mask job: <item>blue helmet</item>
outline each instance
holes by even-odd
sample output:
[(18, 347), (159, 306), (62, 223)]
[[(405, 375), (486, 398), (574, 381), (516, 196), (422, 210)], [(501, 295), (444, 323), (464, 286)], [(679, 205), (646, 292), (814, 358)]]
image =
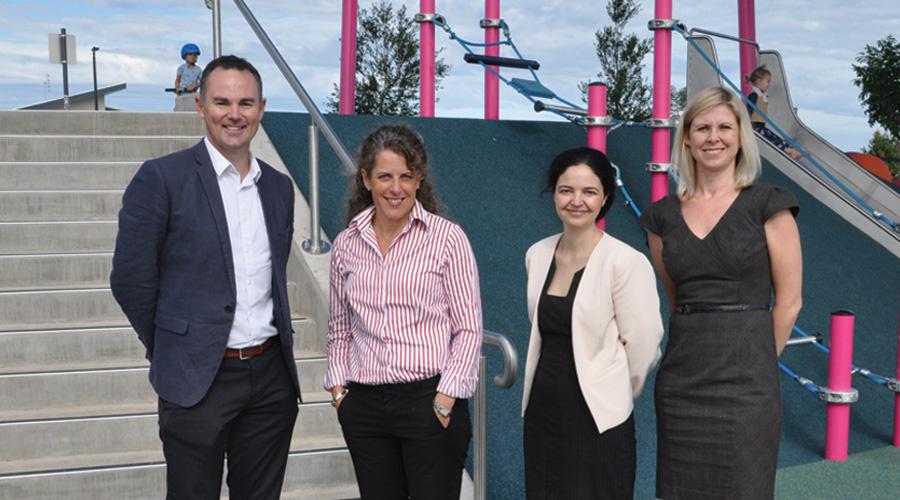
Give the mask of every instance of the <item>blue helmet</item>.
[(200, 54), (200, 50), (198, 46), (192, 43), (188, 43), (183, 46), (181, 50), (181, 55), (182, 59), (186, 59), (187, 54)]

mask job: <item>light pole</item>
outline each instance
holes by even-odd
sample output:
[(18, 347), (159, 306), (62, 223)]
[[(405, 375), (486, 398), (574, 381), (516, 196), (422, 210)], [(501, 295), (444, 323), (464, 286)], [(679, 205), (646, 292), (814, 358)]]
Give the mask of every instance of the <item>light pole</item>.
[(94, 101), (95, 111), (99, 110), (98, 97), (97, 71), (96, 58), (96, 53), (100, 50), (100, 46), (92, 46), (93, 72), (94, 94)]

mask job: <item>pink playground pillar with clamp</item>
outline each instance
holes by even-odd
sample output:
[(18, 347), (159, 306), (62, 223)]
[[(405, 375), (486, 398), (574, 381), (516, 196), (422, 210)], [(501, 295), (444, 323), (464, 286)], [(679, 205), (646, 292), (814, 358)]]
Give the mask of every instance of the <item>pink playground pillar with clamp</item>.
[[(607, 88), (604, 82), (590, 82), (588, 89), (588, 111), (587, 120), (587, 143), (589, 147), (599, 150), (605, 154), (606, 152), (606, 126), (605, 122), (607, 111)], [(605, 230), (605, 217), (597, 222), (597, 227), (602, 230)]]
[[(755, 0), (738, 0), (739, 30), (739, 37), (745, 40), (756, 41), (755, 20)], [(752, 90), (752, 84), (744, 81), (744, 77), (749, 74), (756, 68), (757, 62), (757, 47), (753, 45), (745, 43), (740, 43), (740, 54), (741, 84), (742, 92), (747, 96)]]
[[(435, 34), (433, 22), (420, 22), (420, 117), (434, 117), (435, 109)], [(420, 14), (435, 14), (435, 0), (421, 0), (420, 7)]]
[[(485, 101), (484, 118), (487, 120), (495, 120), (499, 119), (499, 79), (495, 74), (486, 69), (484, 86), (485, 94)], [(500, 0), (485, 0), (485, 21), (500, 19)], [(499, 40), (499, 27), (485, 26), (485, 44), (496, 44)], [(485, 55), (492, 56), (499, 56), (499, 45), (489, 45), (485, 47)], [(494, 66), (490, 66), (494, 71), (498, 71), (500, 67)]]
[[(847, 310), (839, 310), (831, 312), (831, 325), (828, 388), (829, 395), (839, 396), (845, 394), (849, 394), (852, 390), (851, 384), (854, 324), (854, 314)], [(825, 458), (834, 461), (846, 461), (848, 454), (850, 407), (850, 401), (836, 402), (833, 397), (828, 400), (826, 423), (826, 437)]]
[(340, 86), (339, 107), (339, 114), (344, 115), (352, 115), (355, 111), (355, 82), (356, 64), (357, 30), (358, 0), (343, 0), (341, 51)]
[[(652, 115), (654, 119), (670, 119), (671, 65), (671, 29), (654, 29), (654, 79), (653, 110)], [(652, 128), (652, 141), (651, 164), (668, 164), (670, 157), (670, 128)], [(668, 173), (664, 171), (652, 171), (651, 176), (651, 201), (656, 201), (665, 197), (668, 193)], [(672, 0), (655, 0), (655, 20), (672, 20)]]

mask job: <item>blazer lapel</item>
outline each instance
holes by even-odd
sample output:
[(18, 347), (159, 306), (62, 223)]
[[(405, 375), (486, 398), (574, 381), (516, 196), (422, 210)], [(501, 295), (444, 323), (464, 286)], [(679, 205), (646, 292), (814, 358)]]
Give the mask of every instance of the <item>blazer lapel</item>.
[(203, 140), (194, 147), (195, 156), (197, 164), (197, 172), (200, 178), (203, 189), (208, 202), (215, 222), (224, 259), (229, 283), (236, 297), (236, 289), (233, 257), (224, 206), (215, 171)]

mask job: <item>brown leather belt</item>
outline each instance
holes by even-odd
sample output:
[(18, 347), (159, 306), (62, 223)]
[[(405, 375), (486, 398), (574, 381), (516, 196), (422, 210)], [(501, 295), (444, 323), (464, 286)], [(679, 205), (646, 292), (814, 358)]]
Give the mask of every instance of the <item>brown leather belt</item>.
[(233, 349), (229, 348), (225, 350), (224, 358), (236, 358), (245, 359), (253, 357), (263, 353), (266, 349), (272, 345), (277, 336), (273, 336), (268, 338), (263, 344), (246, 348), (238, 349)]

